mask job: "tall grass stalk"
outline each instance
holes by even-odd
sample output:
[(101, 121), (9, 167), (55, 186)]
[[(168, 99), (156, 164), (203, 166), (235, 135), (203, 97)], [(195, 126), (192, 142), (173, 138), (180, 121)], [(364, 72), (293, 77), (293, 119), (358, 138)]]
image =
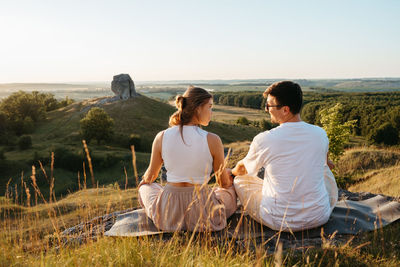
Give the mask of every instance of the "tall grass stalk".
[(82, 140), (82, 141), (86, 155), (88, 161), (90, 173), (91, 174), (92, 186), (94, 188), (96, 184), (95, 181), (93, 169), (92, 162), (88, 147), (85, 140)]
[(132, 156), (132, 164), (134, 172), (134, 174), (136, 181), (136, 185), (137, 187), (139, 183), (138, 174), (136, 162), (136, 156), (135, 149), (134, 145), (131, 145), (130, 148), (131, 148)]

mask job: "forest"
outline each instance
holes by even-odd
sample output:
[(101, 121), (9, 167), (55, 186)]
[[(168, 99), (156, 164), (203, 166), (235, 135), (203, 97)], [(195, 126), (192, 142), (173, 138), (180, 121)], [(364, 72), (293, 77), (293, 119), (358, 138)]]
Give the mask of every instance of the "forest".
[[(333, 106), (337, 103), (341, 103), (343, 107), (341, 112), (343, 123), (350, 120), (357, 120), (356, 124), (352, 131), (354, 135), (365, 137), (371, 144), (399, 145), (400, 119), (400, 92), (353, 93), (328, 93), (304, 92), (303, 99), (303, 107), (301, 112), (301, 116), (304, 121), (313, 124), (320, 125), (320, 119), (319, 114), (321, 110)], [(264, 109), (266, 99), (263, 97), (261, 92), (246, 91), (248, 92), (218, 92), (214, 94), (214, 102), (217, 104), (260, 109)]]

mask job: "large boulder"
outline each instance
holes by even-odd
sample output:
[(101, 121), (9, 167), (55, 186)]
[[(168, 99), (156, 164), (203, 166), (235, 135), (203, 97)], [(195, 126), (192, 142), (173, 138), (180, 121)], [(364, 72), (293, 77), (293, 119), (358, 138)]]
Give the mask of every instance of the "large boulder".
[(121, 99), (127, 99), (133, 97), (135, 97), (137, 94), (135, 90), (135, 86), (134, 83), (129, 74), (121, 74), (113, 76), (113, 80), (111, 84), (111, 90)]

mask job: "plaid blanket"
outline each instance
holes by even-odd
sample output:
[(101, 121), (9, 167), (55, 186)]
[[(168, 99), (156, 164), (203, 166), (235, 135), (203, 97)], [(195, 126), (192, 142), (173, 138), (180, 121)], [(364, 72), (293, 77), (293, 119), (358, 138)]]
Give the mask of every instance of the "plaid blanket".
[[(396, 200), (387, 196), (367, 194), (363, 195), (357, 194), (357, 197), (352, 196), (350, 192), (342, 190), (339, 194), (342, 194), (341, 199), (335, 207), (328, 222), (320, 227), (296, 232), (281, 232), (272, 230), (258, 223), (247, 215), (239, 208), (235, 214), (228, 219), (228, 225), (224, 230), (214, 233), (217, 235), (227, 235), (233, 238), (241, 239), (258, 238), (265, 240), (278, 236), (282, 238), (302, 239), (307, 238), (321, 238), (321, 233), (328, 235), (337, 234), (341, 235), (346, 234), (356, 234), (365, 231), (372, 231), (385, 226), (400, 219), (400, 203)], [(156, 228), (153, 223), (146, 215), (143, 209), (138, 209), (118, 215), (114, 224), (104, 235), (109, 236), (138, 236), (155, 235), (164, 233)], [(348, 195), (343, 195), (343, 192)]]

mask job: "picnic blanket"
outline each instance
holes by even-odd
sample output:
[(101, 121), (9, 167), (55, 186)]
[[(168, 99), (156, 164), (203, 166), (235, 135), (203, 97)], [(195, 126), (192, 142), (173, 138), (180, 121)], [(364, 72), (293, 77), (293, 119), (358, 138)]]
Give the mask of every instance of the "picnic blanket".
[[(352, 193), (347, 191), (348, 197), (341, 197), (334, 209), (327, 223), (319, 227), (293, 233), (279, 233), (279, 235), (290, 235), (296, 238), (310, 238), (321, 237), (321, 227), (324, 234), (356, 234), (365, 231), (372, 231), (385, 226), (400, 219), (400, 203), (392, 197), (368, 194), (363, 197), (358, 196), (358, 199), (350, 197)], [(155, 235), (165, 233), (156, 228), (152, 221), (146, 215), (143, 209), (137, 209), (117, 216), (116, 221), (112, 227), (103, 235), (108, 236), (137, 236)], [(228, 219), (228, 225), (224, 230), (219, 231), (233, 238), (244, 239), (251, 237), (266, 239), (273, 236), (278, 232), (260, 224), (247, 215), (239, 208), (237, 212)]]

